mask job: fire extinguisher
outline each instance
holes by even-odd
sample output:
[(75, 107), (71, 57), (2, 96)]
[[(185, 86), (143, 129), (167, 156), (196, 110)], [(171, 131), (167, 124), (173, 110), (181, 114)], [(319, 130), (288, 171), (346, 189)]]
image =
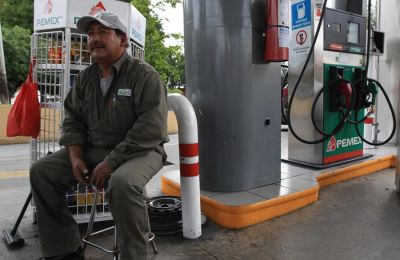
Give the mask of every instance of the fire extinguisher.
[(280, 62), (288, 60), (289, 52), (289, 0), (266, 0), (266, 22), (265, 41), (264, 60), (268, 62)]

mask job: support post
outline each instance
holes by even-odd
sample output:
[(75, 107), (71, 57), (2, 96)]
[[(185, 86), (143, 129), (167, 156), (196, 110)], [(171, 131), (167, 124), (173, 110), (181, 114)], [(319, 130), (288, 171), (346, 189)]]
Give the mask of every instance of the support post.
[(200, 197), (199, 168), (198, 143), (198, 136), (197, 119), (192, 105), (182, 94), (168, 94), (168, 103), (176, 115), (179, 132), (180, 173), (182, 211), (183, 235), (185, 238), (194, 239), (201, 236), (201, 220)]

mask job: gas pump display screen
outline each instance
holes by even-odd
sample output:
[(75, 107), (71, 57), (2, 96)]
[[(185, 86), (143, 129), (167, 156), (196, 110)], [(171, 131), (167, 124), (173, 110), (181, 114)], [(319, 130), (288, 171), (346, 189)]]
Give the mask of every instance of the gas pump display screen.
[(357, 14), (351, 13), (344, 11), (330, 8), (326, 8), (324, 20), (324, 50), (352, 53), (361, 54), (365, 54), (366, 48), (366, 18)]
[(358, 23), (350, 22), (349, 21), (348, 25), (347, 42), (352, 43), (358, 44), (359, 42), (359, 27), (360, 27)]

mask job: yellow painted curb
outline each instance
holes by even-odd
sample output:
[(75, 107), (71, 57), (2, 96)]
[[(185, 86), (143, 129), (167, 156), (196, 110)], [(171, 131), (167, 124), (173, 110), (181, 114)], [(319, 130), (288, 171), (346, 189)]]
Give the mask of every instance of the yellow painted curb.
[(233, 229), (242, 228), (267, 220), (293, 211), (300, 208), (313, 203), (318, 199), (318, 194), (319, 186), (312, 187), (314, 188), (303, 191), (286, 195), (281, 197), (256, 203), (255, 204), (238, 206), (230, 206), (224, 205), (206, 197), (202, 197), (202, 209), (205, 215), (207, 216), (218, 224), (224, 227)]
[[(225, 205), (203, 195), (201, 195), (201, 205), (202, 211), (207, 217), (223, 227), (234, 229), (242, 228), (279, 216), (289, 213), (313, 203), (318, 200), (318, 194), (320, 187), (324, 187), (336, 183), (375, 172), (381, 170), (396, 166), (396, 156), (390, 155), (357, 164), (344, 168), (324, 173), (318, 176), (317, 180), (319, 184), (312, 188), (306, 190), (267, 200), (253, 204), (236, 206)], [(180, 196), (180, 185), (163, 176), (162, 178), (161, 188), (162, 192), (169, 195)]]
[(0, 179), (8, 179), (19, 178), (28, 177), (29, 175), (28, 171), (10, 171), (4, 172), (0, 171)]
[(321, 186), (319, 187), (323, 187), (343, 181), (369, 174), (381, 170), (392, 167), (393, 163), (397, 157), (390, 155), (383, 157), (364, 162), (346, 167), (341, 169), (330, 171), (317, 176), (317, 180)]
[[(231, 206), (222, 204), (205, 196), (201, 195), (201, 207), (204, 214), (215, 222), (223, 227), (235, 229), (242, 228), (291, 212), (297, 209), (301, 208), (314, 202), (318, 199), (318, 194), (319, 186), (318, 186), (299, 192), (293, 193), (269, 200), (267, 200), (253, 204), (236, 206)], [(175, 196), (180, 196), (180, 186), (176, 183), (163, 176), (162, 177), (162, 188), (163, 193)]]
[(393, 155), (392, 154), (391, 167), (396, 167), (397, 165), (397, 156)]

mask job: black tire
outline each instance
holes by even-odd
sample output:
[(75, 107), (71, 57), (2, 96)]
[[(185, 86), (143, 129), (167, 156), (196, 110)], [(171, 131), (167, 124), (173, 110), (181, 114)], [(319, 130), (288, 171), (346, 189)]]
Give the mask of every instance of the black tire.
[(181, 201), (180, 197), (172, 196), (161, 196), (159, 197), (151, 198), (146, 201), (147, 206), (149, 215), (149, 219), (152, 232), (157, 235), (170, 235), (177, 234), (182, 232), (182, 214)]
[(147, 200), (147, 206), (149, 211), (154, 212), (175, 212), (179, 210), (181, 210), (181, 201), (180, 197), (172, 196), (161, 196), (159, 197), (151, 198)]

